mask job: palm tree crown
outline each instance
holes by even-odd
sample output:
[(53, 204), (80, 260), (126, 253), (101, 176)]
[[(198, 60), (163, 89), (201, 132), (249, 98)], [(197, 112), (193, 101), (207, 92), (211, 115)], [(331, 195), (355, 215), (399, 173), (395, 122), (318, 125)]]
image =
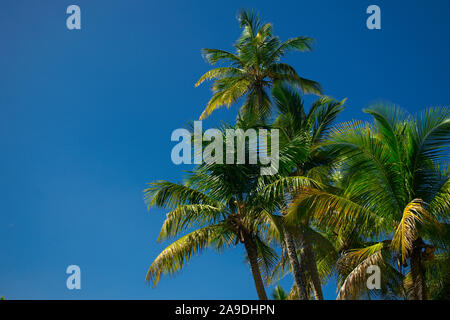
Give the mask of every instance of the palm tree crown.
[[(331, 188), (325, 189), (304, 188), (298, 197), (290, 213), (292, 219), (306, 213), (300, 208), (309, 208), (309, 213), (322, 224), (333, 228), (334, 232), (354, 243), (351, 247), (355, 248), (357, 243), (363, 247), (345, 252), (338, 265), (338, 269), (341, 275), (341, 288), (338, 298), (356, 298), (367, 291), (365, 284), (367, 266), (377, 265), (384, 270), (384, 294), (409, 296), (415, 299), (427, 299), (425, 272), (425, 265), (432, 260), (432, 252), (444, 248), (443, 241), (449, 235), (441, 232), (446, 230), (450, 211), (450, 179), (448, 165), (442, 164), (442, 155), (448, 151), (450, 139), (450, 114), (448, 108), (431, 108), (413, 117), (409, 117), (397, 107), (376, 106), (365, 111), (375, 119), (375, 126), (356, 122), (342, 124), (333, 131), (329, 138), (323, 145), (329, 154), (335, 155), (339, 158), (338, 175), (340, 182)], [(403, 268), (407, 269), (414, 285), (408, 289), (402, 274)]]
[(321, 87), (317, 82), (300, 77), (292, 66), (279, 61), (287, 52), (294, 50), (307, 51), (311, 50), (312, 39), (307, 37), (298, 37), (282, 42), (272, 32), (272, 27), (271, 23), (261, 24), (259, 17), (242, 10), (238, 15), (238, 19), (243, 30), (241, 36), (234, 45), (236, 52), (234, 53), (217, 49), (203, 49), (203, 56), (212, 66), (221, 61), (228, 63), (228, 66), (215, 68), (205, 73), (197, 82), (196, 87), (206, 80), (215, 79), (212, 87), (213, 95), (200, 117), (201, 120), (209, 116), (213, 111), (222, 106), (230, 107), (231, 104), (235, 103), (241, 98), (245, 96), (245, 101), (240, 112), (253, 114), (262, 119), (268, 118), (271, 108), (271, 102), (268, 90), (275, 82), (287, 82), (299, 88), (305, 93), (321, 94)]

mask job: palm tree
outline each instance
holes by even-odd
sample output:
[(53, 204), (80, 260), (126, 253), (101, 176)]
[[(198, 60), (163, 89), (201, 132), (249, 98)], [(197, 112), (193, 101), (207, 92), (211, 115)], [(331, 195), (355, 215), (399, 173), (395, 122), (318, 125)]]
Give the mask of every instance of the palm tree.
[[(280, 129), (280, 134), (281, 145), (293, 143), (300, 135), (307, 138), (308, 157), (303, 159), (298, 158), (293, 161), (290, 169), (285, 176), (265, 187), (264, 193), (271, 201), (280, 203), (279, 207), (282, 215), (286, 215), (289, 203), (293, 198), (299, 185), (299, 178), (307, 179), (309, 185), (320, 184), (316, 176), (332, 161), (325, 155), (317, 151), (317, 145), (325, 139), (334, 121), (343, 108), (345, 100), (339, 102), (327, 97), (323, 97), (314, 102), (308, 113), (305, 111), (304, 104), (299, 93), (285, 85), (276, 85), (273, 90), (274, 101), (279, 113), (272, 127)], [(313, 242), (318, 246), (326, 247), (327, 251), (323, 259), (332, 254), (334, 249), (327, 239), (311, 227), (310, 219), (305, 219), (300, 225), (296, 224), (293, 228), (285, 223), (281, 223), (286, 254), (294, 277), (298, 298), (303, 300), (308, 298), (307, 285), (305, 278), (306, 271), (311, 281), (315, 299), (323, 300), (320, 278), (312, 246)], [(301, 247), (301, 258), (299, 263), (296, 247)], [(280, 267), (284, 268), (284, 261), (281, 261)], [(300, 239), (296, 245), (295, 238)]]
[(294, 50), (310, 51), (313, 39), (306, 37), (298, 37), (282, 42), (272, 32), (272, 27), (270, 23), (262, 24), (259, 17), (242, 10), (237, 17), (243, 30), (241, 35), (234, 46), (236, 53), (215, 49), (202, 49), (203, 55), (207, 62), (213, 65), (221, 61), (227, 63), (227, 66), (215, 68), (205, 73), (197, 82), (196, 87), (206, 80), (215, 79), (212, 87), (213, 95), (200, 117), (200, 120), (207, 118), (214, 110), (223, 106), (229, 107), (245, 96), (245, 101), (241, 110), (243, 114), (248, 113), (255, 115), (263, 120), (269, 116), (271, 108), (271, 102), (268, 91), (274, 83), (287, 82), (299, 88), (305, 93), (321, 94), (321, 87), (317, 82), (300, 77), (292, 66), (279, 61), (287, 52)]
[[(260, 165), (252, 164), (235, 164), (205, 163), (200, 165), (190, 174), (185, 183), (177, 184), (166, 181), (153, 182), (145, 191), (145, 196), (149, 209), (155, 206), (170, 210), (163, 224), (158, 241), (174, 237), (187, 230), (194, 228), (196, 229), (176, 240), (160, 253), (149, 268), (146, 279), (153, 282), (154, 287), (158, 282), (162, 274), (172, 274), (180, 271), (193, 255), (209, 247), (220, 251), (225, 247), (235, 246), (240, 243), (244, 245), (259, 299), (267, 300), (261, 269), (265, 273), (267, 278), (271, 269), (276, 262), (277, 257), (276, 252), (266, 244), (266, 237), (272, 227), (272, 222), (267, 211), (266, 205), (270, 205), (263, 201), (258, 191), (265, 180), (272, 180), (271, 176), (265, 177), (260, 175)], [(302, 143), (298, 143), (284, 146), (280, 153), (280, 163), (281, 169), (294, 158), (302, 158), (306, 154)], [(222, 127), (224, 145), (226, 145), (226, 128)], [(253, 147), (248, 145), (246, 152)]]
[(408, 116), (398, 108), (379, 105), (365, 111), (374, 118), (374, 126), (356, 121), (343, 124), (335, 129), (323, 146), (330, 155), (341, 157), (335, 173), (341, 182), (328, 189), (303, 187), (288, 215), (292, 222), (301, 217), (301, 207), (310, 207), (309, 214), (318, 222), (329, 227), (342, 238), (361, 243), (363, 248), (346, 250), (338, 264), (341, 283), (338, 299), (356, 298), (368, 292), (366, 286), (368, 265), (376, 265), (381, 269), (383, 287), (379, 293), (415, 299), (428, 299), (427, 266), (433, 265), (434, 253), (445, 252), (449, 249), (441, 244), (448, 238), (448, 221), (450, 210), (450, 171), (447, 162), (450, 137), (450, 108), (430, 108), (414, 117)]
[[(219, 251), (225, 247), (242, 243), (245, 248), (259, 299), (267, 300), (264, 285), (259, 267), (259, 260), (262, 253), (269, 264), (275, 259), (275, 253), (260, 238), (249, 217), (249, 209), (246, 205), (244, 192), (248, 185), (246, 180), (247, 174), (242, 167), (238, 170), (209, 175), (199, 172), (190, 178), (197, 183), (176, 184), (166, 181), (160, 181), (151, 183), (149, 188), (145, 190), (149, 207), (156, 206), (171, 210), (163, 224), (158, 242), (176, 236), (186, 229), (194, 226), (198, 228), (176, 240), (160, 253), (149, 268), (146, 279), (148, 281), (153, 280), (153, 286), (157, 284), (162, 274), (172, 274), (180, 271), (187, 262), (197, 253), (210, 246)], [(207, 186), (211, 191), (206, 191), (202, 184)]]

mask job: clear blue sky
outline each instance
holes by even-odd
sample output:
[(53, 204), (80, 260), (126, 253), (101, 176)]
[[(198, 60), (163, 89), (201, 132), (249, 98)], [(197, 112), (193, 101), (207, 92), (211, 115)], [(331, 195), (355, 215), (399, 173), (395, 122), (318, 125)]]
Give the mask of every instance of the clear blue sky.
[[(235, 16), (240, 8), (252, 8), (260, 12), (263, 20), (273, 22), (275, 31), (282, 39), (302, 35), (314, 37), (316, 42), (314, 53), (288, 55), (287, 59), (303, 76), (319, 81), (327, 94), (339, 99), (348, 98), (348, 108), (339, 120), (368, 119), (360, 110), (375, 101), (384, 100), (398, 104), (412, 113), (428, 106), (450, 105), (449, 78), (450, 1), (446, 0), (344, 1), (150, 1), (62, 0), (46, 1), (2, 0), (0, 7), (0, 294), (10, 299), (198, 299), (255, 299), (256, 295), (249, 269), (245, 263), (242, 248), (230, 250), (221, 255), (210, 252), (196, 258), (176, 278), (164, 278), (155, 290), (145, 284), (144, 278), (148, 267), (164, 246), (155, 241), (165, 214), (160, 210), (146, 211), (142, 192), (146, 183), (160, 178), (179, 182), (186, 167), (176, 167), (170, 160), (170, 133), (190, 120), (197, 119), (210, 96), (209, 86), (194, 89), (194, 83), (209, 67), (200, 56), (201, 47), (229, 49), (240, 32)], [(82, 31), (69, 31), (66, 27), (66, 7), (71, 4), (80, 5), (82, 13)], [(371, 31), (366, 28), (366, 9), (369, 4), (378, 4), (382, 11), (382, 31)], [(80, 265), (82, 273), (82, 290), (66, 290), (66, 267), (71, 264)], [(213, 126), (221, 120), (234, 121), (236, 108), (215, 112), (204, 126)], [(324, 292), (327, 298), (335, 298), (335, 287), (329, 284)], [(289, 290), (291, 278), (281, 282)]]

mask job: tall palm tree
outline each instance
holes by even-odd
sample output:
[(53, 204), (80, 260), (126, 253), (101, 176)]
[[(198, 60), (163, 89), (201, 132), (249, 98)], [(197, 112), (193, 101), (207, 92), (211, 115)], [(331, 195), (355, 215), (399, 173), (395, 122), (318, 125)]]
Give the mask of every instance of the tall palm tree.
[(397, 107), (385, 106), (376, 106), (366, 110), (374, 119), (374, 125), (359, 122), (345, 123), (335, 129), (323, 145), (329, 154), (340, 156), (340, 165), (336, 172), (341, 178), (341, 186), (336, 185), (333, 189), (303, 188), (289, 214), (289, 218), (295, 221), (300, 214), (298, 208), (310, 206), (310, 215), (319, 222), (332, 228), (335, 233), (352, 240), (358, 238), (364, 247), (348, 250), (341, 258), (337, 268), (342, 277), (338, 299), (356, 298), (366, 293), (367, 267), (376, 264), (382, 271), (383, 291), (395, 296), (416, 299), (427, 299), (427, 266), (433, 263), (434, 252), (446, 251), (441, 242), (448, 236), (448, 221), (450, 213), (450, 176), (448, 166), (448, 154), (450, 138), (450, 108), (430, 108), (414, 117), (408, 116)]
[(287, 82), (299, 88), (306, 93), (321, 94), (321, 87), (317, 82), (300, 77), (292, 66), (279, 61), (287, 52), (294, 50), (310, 51), (313, 39), (306, 37), (296, 37), (283, 42), (272, 33), (272, 27), (270, 23), (262, 24), (258, 16), (243, 10), (238, 14), (238, 19), (243, 30), (241, 36), (234, 45), (235, 53), (217, 49), (202, 49), (203, 56), (212, 66), (219, 62), (226, 62), (226, 66), (215, 68), (205, 73), (197, 82), (196, 87), (206, 80), (215, 79), (212, 87), (213, 95), (200, 117), (200, 120), (207, 118), (214, 110), (223, 106), (229, 107), (245, 96), (245, 100), (241, 112), (255, 115), (263, 120), (267, 118), (271, 109), (271, 102), (268, 91), (274, 83)]
[[(304, 104), (299, 93), (285, 85), (276, 85), (273, 90), (274, 101), (279, 113), (273, 125), (274, 128), (278, 128), (281, 132), (280, 139), (282, 145), (291, 143), (299, 136), (307, 137), (308, 158), (304, 159), (295, 159), (287, 175), (265, 187), (266, 196), (272, 201), (281, 202), (280, 209), (282, 216), (286, 215), (289, 203), (295, 195), (299, 177), (318, 179), (316, 175), (332, 161), (326, 155), (317, 151), (317, 145), (325, 139), (333, 123), (344, 107), (345, 100), (339, 102), (327, 97), (323, 97), (314, 102), (308, 113), (305, 111)], [(334, 251), (332, 246), (327, 240), (311, 227), (310, 219), (305, 219), (301, 225), (297, 225), (293, 228), (288, 226), (284, 222), (282, 231), (287, 255), (296, 285), (297, 295), (302, 300), (308, 297), (304, 273), (307, 272), (311, 280), (314, 295), (317, 300), (322, 300), (323, 296), (321, 288), (321, 283), (312, 245), (312, 239), (317, 245), (326, 246), (330, 255)], [(297, 248), (300, 244), (301, 250), (300, 263), (297, 256)], [(300, 239), (299, 245), (295, 244), (295, 237)], [(309, 184), (314, 183), (310, 179)]]
[[(183, 236), (171, 244), (159, 254), (149, 268), (146, 279), (153, 282), (154, 287), (158, 282), (162, 274), (172, 274), (181, 270), (186, 262), (190, 260), (195, 254), (208, 247), (220, 250), (224, 248), (243, 244), (247, 255), (259, 299), (267, 300), (263, 278), (261, 272), (265, 273), (267, 277), (277, 258), (276, 252), (268, 246), (265, 239), (267, 232), (271, 225), (266, 208), (266, 204), (258, 193), (264, 178), (260, 176), (260, 165), (250, 164), (223, 164), (217, 163), (199, 165), (190, 175), (184, 184), (177, 184), (166, 181), (153, 182), (145, 191), (145, 196), (149, 209), (155, 206), (170, 210), (163, 224), (158, 240), (160, 241), (177, 236), (189, 229), (195, 228), (195, 230)], [(295, 158), (302, 158), (305, 153), (302, 143), (283, 147), (280, 153), (280, 160), (281, 166)], [(225, 128), (222, 134), (226, 137)], [(248, 146), (247, 152), (253, 146)], [(225, 146), (227, 139), (223, 139)], [(264, 179), (273, 179), (269, 177)]]

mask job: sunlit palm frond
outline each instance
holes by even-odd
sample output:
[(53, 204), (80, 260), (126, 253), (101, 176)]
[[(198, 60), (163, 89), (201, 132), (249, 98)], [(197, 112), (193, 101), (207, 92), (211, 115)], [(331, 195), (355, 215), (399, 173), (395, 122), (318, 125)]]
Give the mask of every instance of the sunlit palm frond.
[(380, 266), (385, 262), (382, 254), (382, 250), (386, 244), (382, 242), (366, 248), (353, 250), (342, 257), (338, 263), (340, 269), (343, 274), (347, 273), (343, 270), (350, 269), (352, 270), (345, 278), (339, 290), (337, 300), (356, 299), (361, 293), (367, 289), (366, 285), (367, 277), (368, 277), (367, 272), (368, 267), (375, 265)]
[(198, 229), (182, 237), (171, 244), (159, 254), (150, 267), (147, 273), (146, 281), (150, 282), (153, 281), (153, 286), (157, 285), (162, 274), (174, 274), (182, 270), (184, 266), (194, 255), (199, 253), (211, 244), (211, 242), (220, 236), (221, 231), (225, 226), (221, 224), (217, 224)]
[(219, 78), (219, 79), (227, 76), (232, 77), (238, 77), (243, 75), (243, 71), (240, 69), (232, 67), (220, 67), (222, 68), (217, 68), (210, 70), (203, 75), (197, 82), (195, 85), (196, 87), (203, 83), (205, 81), (210, 80), (215, 78)]
[(434, 220), (428, 212), (425, 207), (423, 201), (419, 199), (415, 199), (406, 206), (403, 212), (403, 215), (400, 221), (396, 230), (392, 241), (392, 245), (393, 249), (397, 251), (401, 254), (402, 262), (405, 263), (410, 253), (413, 248), (413, 242), (417, 239), (418, 235), (418, 224), (426, 222), (434, 222)]
[(232, 78), (224, 78), (216, 80), (213, 89), (214, 93), (212, 97), (209, 101), (205, 109), (200, 116), (200, 120), (204, 120), (206, 118), (215, 110), (225, 105), (228, 108), (245, 94), (248, 92), (249, 88), (250, 81), (248, 79), (240, 77), (234, 77)]
[(180, 206), (168, 213), (161, 229), (158, 241), (161, 241), (177, 235), (182, 231), (191, 227), (194, 225), (198, 226), (202, 226), (216, 223), (220, 218), (224, 218), (224, 213), (223, 208), (219, 208), (210, 205), (196, 204)]

